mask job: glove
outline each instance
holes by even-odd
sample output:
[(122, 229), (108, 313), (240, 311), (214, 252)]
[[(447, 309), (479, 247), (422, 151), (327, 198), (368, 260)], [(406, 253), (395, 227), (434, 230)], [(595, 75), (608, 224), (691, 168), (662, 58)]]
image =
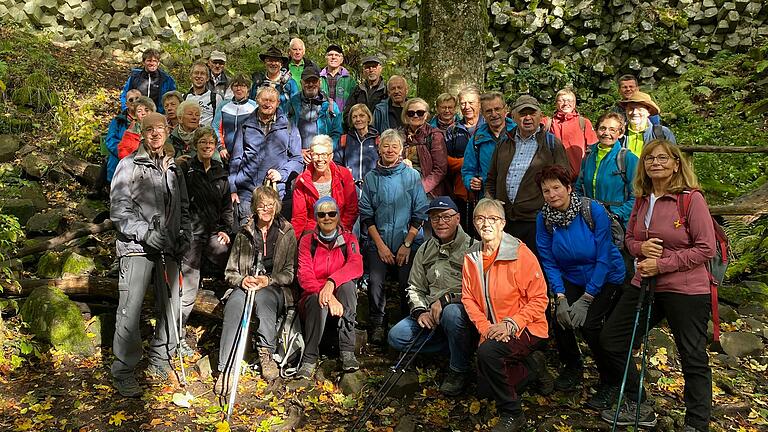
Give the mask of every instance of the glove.
[(192, 235), (189, 231), (185, 230), (180, 230), (175, 251), (176, 256), (180, 258), (184, 256), (189, 249), (191, 244), (192, 239)]
[(565, 296), (558, 298), (557, 302), (556, 313), (556, 318), (559, 325), (564, 329), (568, 329), (573, 328), (570, 315), (569, 317), (569, 305), (567, 300)]
[(585, 323), (588, 310), (594, 298), (593, 296), (585, 292), (568, 310), (573, 328), (581, 327)]
[(149, 246), (161, 252), (165, 250), (169, 243), (168, 238), (167, 229), (160, 227), (154, 229), (148, 230), (144, 238), (144, 242)]

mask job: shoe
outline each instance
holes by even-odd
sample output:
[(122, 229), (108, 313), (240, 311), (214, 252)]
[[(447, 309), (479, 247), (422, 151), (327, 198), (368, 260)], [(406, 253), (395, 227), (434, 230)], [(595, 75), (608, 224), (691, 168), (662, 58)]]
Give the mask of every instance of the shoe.
[(342, 364), (342, 370), (345, 372), (352, 372), (356, 371), (360, 369), (360, 365), (353, 352), (347, 351), (341, 351), (340, 356)]
[(177, 348), (182, 357), (192, 357), (196, 355), (197, 354), (196, 350), (195, 350), (189, 346), (185, 339), (181, 339), (178, 348)]
[(262, 378), (267, 381), (272, 381), (276, 379), (280, 376), (280, 371), (277, 366), (277, 365), (273, 359), (272, 353), (270, 353), (269, 349), (264, 347), (259, 347), (258, 350), (259, 363), (260, 365)]
[(145, 374), (151, 379), (158, 381), (163, 381), (168, 379), (170, 371), (170, 368), (154, 364), (150, 364), (147, 368)]
[(444, 395), (453, 397), (462, 394), (468, 386), (470, 379), (470, 374), (467, 372), (457, 372), (449, 368), (448, 374), (440, 387), (440, 390)]
[(502, 414), (498, 423), (491, 430), (491, 432), (516, 432), (522, 430), (525, 426), (527, 422), (523, 413), (514, 415), (510, 415)]
[[(630, 426), (635, 424), (636, 411), (638, 406), (637, 402), (627, 400), (622, 402), (622, 404), (616, 424), (618, 426)], [(657, 420), (656, 414), (651, 406), (646, 403), (640, 403), (640, 412), (638, 426), (651, 428), (656, 426)], [(601, 418), (612, 425), (615, 412), (615, 407), (601, 411)]]
[(585, 404), (588, 407), (595, 410), (600, 411), (608, 409), (614, 405), (618, 396), (619, 388), (616, 386), (605, 384), (601, 384), (596, 388), (596, 393), (589, 398)]
[(382, 326), (375, 326), (371, 332), (370, 337), (370, 343), (381, 346), (385, 345), (387, 337), (387, 333), (386, 329)]
[(569, 391), (575, 389), (582, 382), (583, 374), (583, 368), (565, 367), (554, 381), (554, 386), (557, 390), (564, 391)]
[(120, 395), (124, 397), (140, 397), (143, 393), (143, 389), (139, 385), (136, 379), (131, 375), (130, 377), (121, 379), (113, 378), (113, 385)]
[(309, 363), (303, 362), (295, 375), (296, 379), (302, 379), (311, 380), (313, 376), (316, 367), (316, 363)]
[(688, 424), (686, 424), (683, 430), (683, 432), (708, 432), (709, 430), (708, 426), (704, 429), (699, 429), (695, 427)]
[(554, 391), (555, 385), (555, 380), (553, 376), (549, 371), (546, 365), (546, 355), (541, 351), (535, 351), (529, 355), (529, 362), (531, 367), (536, 374), (539, 393), (545, 396), (550, 394)]
[(229, 395), (230, 390), (233, 383), (233, 376), (229, 380), (225, 380), (226, 372), (220, 372), (215, 382), (214, 387), (214, 394), (225, 397)]

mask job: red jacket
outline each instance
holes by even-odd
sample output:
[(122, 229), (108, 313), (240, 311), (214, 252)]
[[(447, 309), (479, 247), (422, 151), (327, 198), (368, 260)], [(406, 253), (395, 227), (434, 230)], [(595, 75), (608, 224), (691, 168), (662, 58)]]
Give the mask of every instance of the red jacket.
[(118, 144), (118, 158), (121, 159), (131, 154), (137, 150), (142, 138), (141, 134), (130, 130), (126, 130), (123, 135), (122, 139)]
[[(573, 178), (577, 178), (580, 168), (581, 162), (585, 154), (586, 147), (597, 142), (597, 136), (589, 119), (576, 112), (566, 113), (557, 110), (551, 120), (551, 125), (549, 130), (560, 140), (565, 148)], [(579, 116), (583, 119), (584, 128), (582, 130)]]
[[(314, 205), (319, 198), (319, 194), (313, 183), (312, 178), (314, 167), (310, 164), (306, 170), (299, 175), (295, 183), (293, 194), (293, 202), (291, 223), (298, 239), (305, 230), (313, 230), (317, 224), (314, 218)], [(353, 178), (349, 169), (337, 165), (329, 160), (329, 168), (331, 172), (331, 197), (336, 201), (339, 210), (341, 227), (348, 231), (352, 231), (353, 226), (359, 215), (357, 193)]]
[[(332, 245), (319, 240), (316, 230), (301, 237), (298, 246), (298, 268), (297, 279), (302, 291), (302, 300), (311, 294), (320, 292), (326, 282), (331, 279), (337, 288), (343, 284), (362, 276), (363, 270), (363, 262), (359, 244), (355, 236), (350, 232), (343, 230)], [(314, 257), (311, 252), (313, 241), (316, 245)], [(346, 260), (342, 248), (347, 248)]]
[(447, 173), (447, 153), (444, 135), (440, 129), (434, 128), (427, 123), (425, 123), (413, 134), (406, 133), (406, 146), (416, 146), (419, 162), (422, 184), (427, 195), (433, 197), (444, 195), (446, 194), (444, 187), (443, 181)]

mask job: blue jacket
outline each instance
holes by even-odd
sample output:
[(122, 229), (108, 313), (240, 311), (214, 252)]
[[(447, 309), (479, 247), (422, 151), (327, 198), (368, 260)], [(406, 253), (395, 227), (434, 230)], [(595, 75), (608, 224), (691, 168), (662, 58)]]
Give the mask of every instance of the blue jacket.
[[(422, 185), (421, 174), (401, 162), (394, 167), (389, 168), (378, 165), (365, 176), (361, 198), (359, 202), (361, 229), (367, 231), (369, 226), (375, 225), (383, 241), (392, 251), (396, 251), (402, 244), (411, 226), (421, 226), (427, 218), (428, 199)], [(416, 249), (424, 241), (421, 231), (414, 241), (412, 249)]]
[(234, 145), (234, 135), (237, 128), (257, 109), (257, 103), (249, 98), (242, 101), (228, 100), (218, 106), (213, 120), (212, 125), (218, 136), (219, 142), (217, 149), (219, 151), (224, 148), (231, 153)]
[[(466, 188), (470, 190), (470, 182), (473, 177), (480, 177), (485, 184), (490, 166), (491, 159), (496, 147), (496, 143), (487, 123), (483, 122), (477, 129), (475, 133), (466, 146), (462, 170), (463, 181)], [(505, 117), (506, 127), (506, 133), (510, 134), (517, 125), (514, 120)], [(482, 194), (483, 187), (480, 192)]]
[(164, 115), (164, 108), (162, 104), (162, 96), (166, 93), (177, 89), (176, 84), (173, 78), (161, 69), (158, 69), (159, 79), (159, 83), (152, 80), (143, 67), (137, 68), (133, 68), (129, 77), (124, 86), (120, 96), (121, 110), (127, 109), (126, 98), (127, 92), (132, 89), (137, 89), (141, 90), (143, 95), (151, 98), (156, 103), (156, 111)]
[[(444, 133), (446, 146), (447, 156), (457, 158), (464, 158), (467, 146), (473, 135), (467, 128), (463, 120), (457, 120), (454, 124), (448, 127)], [(480, 115), (474, 131), (479, 131), (481, 127), (485, 124), (484, 118)]]
[(285, 182), (292, 173), (299, 173), (304, 170), (299, 133), (295, 127), (291, 127), (285, 115), (278, 112), (276, 119), (271, 128), (267, 133), (263, 130), (256, 111), (243, 122), (242, 127), (235, 132), (233, 151), (230, 160), (228, 181), (230, 193), (236, 191), (240, 197), (250, 197), (254, 188), (262, 184), (268, 170), (275, 169), (280, 173), (282, 180), (278, 185), (278, 191), (282, 199), (285, 192)]
[(382, 132), (388, 129), (399, 129), (402, 125), (399, 118), (397, 124), (391, 124), (389, 114), (390, 105), (389, 104), (390, 99), (387, 97), (379, 102), (374, 108), (373, 117), (373, 125), (378, 131)]
[(622, 147), (618, 140), (601, 161), (595, 182), (595, 171), (598, 149), (598, 144), (594, 144), (588, 147), (585, 157), (582, 161), (579, 175), (574, 186), (574, 190), (578, 195), (596, 199), (608, 207), (610, 211), (619, 217), (622, 223), (626, 226), (635, 201), (632, 184), (639, 160), (631, 151), (626, 151), (626, 171), (627, 185), (623, 180), (618, 167), (617, 158)]
[[(328, 135), (333, 139), (334, 149), (338, 147), (341, 134), (342, 134), (342, 117), (341, 112), (335, 102), (330, 102), (324, 93), (320, 92), (318, 97), (322, 101), (319, 108), (316, 123), (316, 133)], [(302, 105), (303, 93), (299, 93), (291, 97), (288, 109), (288, 117), (294, 127), (298, 130)], [(302, 141), (302, 148), (306, 149), (310, 147), (310, 139), (305, 142)]]
[(542, 213), (538, 213), (536, 221), (537, 234), (537, 244), (541, 264), (553, 294), (565, 293), (563, 280), (584, 288), (586, 292), (594, 296), (600, 293), (605, 283), (622, 284), (625, 277), (625, 266), (621, 254), (612, 241), (611, 222), (605, 210), (599, 203), (591, 201), (591, 213), (595, 227), (594, 233), (580, 213), (567, 227), (553, 227), (553, 233), (549, 232), (545, 225)]
[(376, 129), (369, 127), (368, 134), (361, 138), (355, 129), (350, 130), (345, 136), (345, 147), (338, 146), (334, 151), (334, 162), (349, 169), (356, 183), (363, 180), (367, 174), (376, 167), (379, 156), (377, 150), (377, 142), (379, 134)]
[(107, 134), (105, 140), (106, 147), (108, 151), (107, 160), (107, 182), (110, 184), (119, 161), (118, 152), (118, 146), (125, 132), (130, 124), (126, 111), (124, 111), (119, 114), (110, 122)]

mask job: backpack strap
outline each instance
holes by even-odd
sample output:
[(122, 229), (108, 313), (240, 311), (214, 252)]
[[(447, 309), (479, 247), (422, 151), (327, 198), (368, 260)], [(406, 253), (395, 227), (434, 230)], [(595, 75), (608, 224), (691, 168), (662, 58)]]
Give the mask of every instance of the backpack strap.
[(625, 147), (621, 147), (616, 157), (616, 161), (619, 172), (620, 175), (624, 184), (624, 201), (628, 200), (630, 196), (630, 184), (627, 175), (627, 165), (626, 160), (629, 149)]
[(210, 91), (210, 102), (212, 109), (214, 113), (216, 112), (217, 104), (217, 93), (212, 90), (208, 90)]
[(665, 132), (663, 126), (659, 125), (653, 125), (652, 130), (652, 136), (655, 140), (656, 139), (660, 138), (667, 139), (667, 137)]
[(594, 232), (595, 228), (594, 220), (592, 216), (591, 199), (587, 197), (581, 197), (581, 214), (590, 229), (590, 230)]

